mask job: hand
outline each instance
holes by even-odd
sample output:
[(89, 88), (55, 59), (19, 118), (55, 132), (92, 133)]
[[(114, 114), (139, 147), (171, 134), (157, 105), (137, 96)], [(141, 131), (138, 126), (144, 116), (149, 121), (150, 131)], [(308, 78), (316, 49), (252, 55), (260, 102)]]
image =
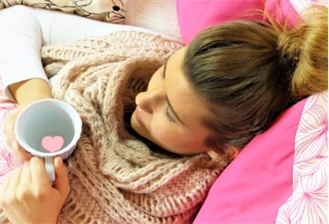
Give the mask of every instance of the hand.
[(20, 113), (24, 108), (23, 106), (20, 106), (15, 109), (11, 111), (7, 118), (4, 120), (2, 128), (6, 135), (6, 142), (9, 147), (13, 150), (14, 154), (18, 156), (21, 160), (25, 161), (29, 161), (32, 157), (31, 154), (21, 147), (16, 139), (16, 136), (14, 131), (16, 119)]
[(31, 157), (31, 154), (25, 151), (18, 143), (14, 132), (14, 128), (17, 117), (24, 108), (30, 104), (38, 100), (52, 98), (51, 91), (49, 85), (45, 80), (39, 79), (31, 79), (12, 84), (8, 87), (19, 106), (19, 107), (12, 111), (9, 115), (5, 120), (2, 127), (7, 136), (6, 140), (7, 144), (20, 159), (24, 161), (28, 161)]
[[(16, 140), (16, 136), (14, 131), (15, 123), (19, 114), (25, 107), (34, 102), (38, 100), (53, 98), (49, 84), (44, 79), (34, 78), (36, 79), (31, 79), (12, 84), (8, 87), (12, 95), (15, 99), (19, 106), (19, 107), (12, 111), (2, 124), (2, 128), (7, 136), (6, 139), (6, 143), (21, 160), (25, 161), (29, 161), (32, 155), (19, 145), (18, 141)], [(84, 117), (81, 117), (81, 120), (84, 121)]]
[[(21, 147), (16, 139), (16, 136), (14, 131), (15, 125), (17, 118), (20, 113), (25, 107), (24, 106), (20, 106), (15, 109), (11, 111), (11, 112), (8, 116), (4, 121), (2, 128), (6, 134), (6, 142), (9, 147), (13, 150), (14, 154), (18, 156), (21, 160), (25, 161), (29, 161), (31, 159), (32, 155), (28, 152), (22, 147)], [(82, 123), (85, 120), (83, 116), (80, 116)]]
[(67, 170), (60, 157), (56, 157), (54, 162), (56, 175), (56, 180), (53, 186), (49, 182), (44, 166), (44, 162), (42, 158), (34, 157), (28, 162), (25, 162), (24, 166), (14, 171), (14, 173), (6, 180), (1, 189), (0, 205), (10, 222), (17, 224), (23, 223), (44, 224), (56, 224), (59, 213), (66, 199), (69, 195), (70, 189)]

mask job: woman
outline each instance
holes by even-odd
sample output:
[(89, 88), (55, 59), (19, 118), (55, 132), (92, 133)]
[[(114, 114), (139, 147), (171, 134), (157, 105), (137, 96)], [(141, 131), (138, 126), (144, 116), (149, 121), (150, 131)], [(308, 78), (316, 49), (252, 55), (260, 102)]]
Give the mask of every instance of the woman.
[[(172, 55), (166, 61), (154, 74), (150, 80), (146, 91), (138, 93), (135, 100), (137, 106), (131, 117), (131, 128), (146, 141), (150, 141), (170, 152), (183, 155), (192, 155), (206, 152), (215, 160), (227, 165), (254, 136), (265, 131), (279, 114), (295, 101), (314, 93), (327, 90), (327, 9), (322, 6), (313, 18), (294, 29), (281, 31), (278, 27), (259, 22), (237, 21), (210, 28), (201, 33), (187, 46), (182, 48)], [(58, 179), (54, 186), (50, 186), (45, 177), (42, 161), (37, 158), (33, 158), (18, 171), (7, 181), (3, 188), (12, 193), (2, 200), (2, 207), (10, 220), (17, 223), (28, 220), (32, 223), (41, 222), (55, 223), (61, 208), (69, 192), (67, 173), (59, 158), (55, 163)], [(42, 80), (30, 78), (26, 81), (10, 83), (8, 87), (12, 95), (20, 106), (7, 121), (6, 128), (11, 143), (14, 138), (11, 131), (17, 115), (28, 104), (39, 99), (52, 97), (48, 84)], [(28, 160), (30, 156), (16, 146), (11, 144), (22, 157)], [(36, 217), (36, 213), (47, 215)]]

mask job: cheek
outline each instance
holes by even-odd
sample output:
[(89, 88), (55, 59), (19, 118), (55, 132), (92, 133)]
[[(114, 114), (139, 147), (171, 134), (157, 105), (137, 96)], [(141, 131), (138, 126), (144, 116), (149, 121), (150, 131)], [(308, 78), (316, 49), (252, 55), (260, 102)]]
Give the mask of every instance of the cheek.
[(204, 139), (206, 138), (207, 134), (203, 132), (191, 132), (191, 131), (187, 129), (183, 129), (176, 125), (169, 122), (165, 120), (160, 122), (153, 122), (151, 125), (152, 129), (152, 134), (153, 138), (164, 145), (171, 146), (173, 150), (174, 149), (181, 148), (181, 149), (188, 148), (193, 148), (193, 147), (202, 145)]
[(180, 128), (179, 126), (175, 124), (168, 121), (167, 120), (165, 116), (164, 115), (160, 118), (156, 120), (152, 119), (152, 121), (150, 127), (152, 138), (163, 147), (169, 151), (170, 151), (181, 154), (186, 152), (183, 150), (190, 147), (191, 138), (190, 140), (189, 137), (189, 133)]
[(164, 115), (163, 116), (159, 115), (161, 116), (154, 116), (150, 125), (151, 134), (156, 141), (163, 143), (170, 143), (176, 139), (175, 137), (177, 134), (177, 132), (174, 127), (174, 124), (172, 124), (168, 121), (166, 119)]

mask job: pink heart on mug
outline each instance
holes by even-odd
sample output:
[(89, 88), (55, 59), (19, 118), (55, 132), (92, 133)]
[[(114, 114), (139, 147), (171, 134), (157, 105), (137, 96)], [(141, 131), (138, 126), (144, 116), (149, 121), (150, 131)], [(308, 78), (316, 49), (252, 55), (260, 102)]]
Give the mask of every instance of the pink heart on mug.
[(50, 152), (54, 152), (58, 150), (63, 146), (64, 142), (63, 138), (60, 136), (55, 136), (53, 137), (49, 136), (45, 136), (42, 140), (42, 145), (44, 149)]

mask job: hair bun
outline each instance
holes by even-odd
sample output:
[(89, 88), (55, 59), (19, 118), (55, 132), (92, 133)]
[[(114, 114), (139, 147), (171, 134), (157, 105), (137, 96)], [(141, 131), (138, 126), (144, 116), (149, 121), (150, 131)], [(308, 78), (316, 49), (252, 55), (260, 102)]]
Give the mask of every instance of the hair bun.
[(283, 29), (278, 37), (277, 48), (280, 63), (286, 71), (287, 75), (291, 77), (291, 87), (292, 95), (297, 99), (320, 92), (328, 89), (328, 8), (324, 6), (315, 5), (303, 12), (305, 21), (298, 25), (292, 29)]

